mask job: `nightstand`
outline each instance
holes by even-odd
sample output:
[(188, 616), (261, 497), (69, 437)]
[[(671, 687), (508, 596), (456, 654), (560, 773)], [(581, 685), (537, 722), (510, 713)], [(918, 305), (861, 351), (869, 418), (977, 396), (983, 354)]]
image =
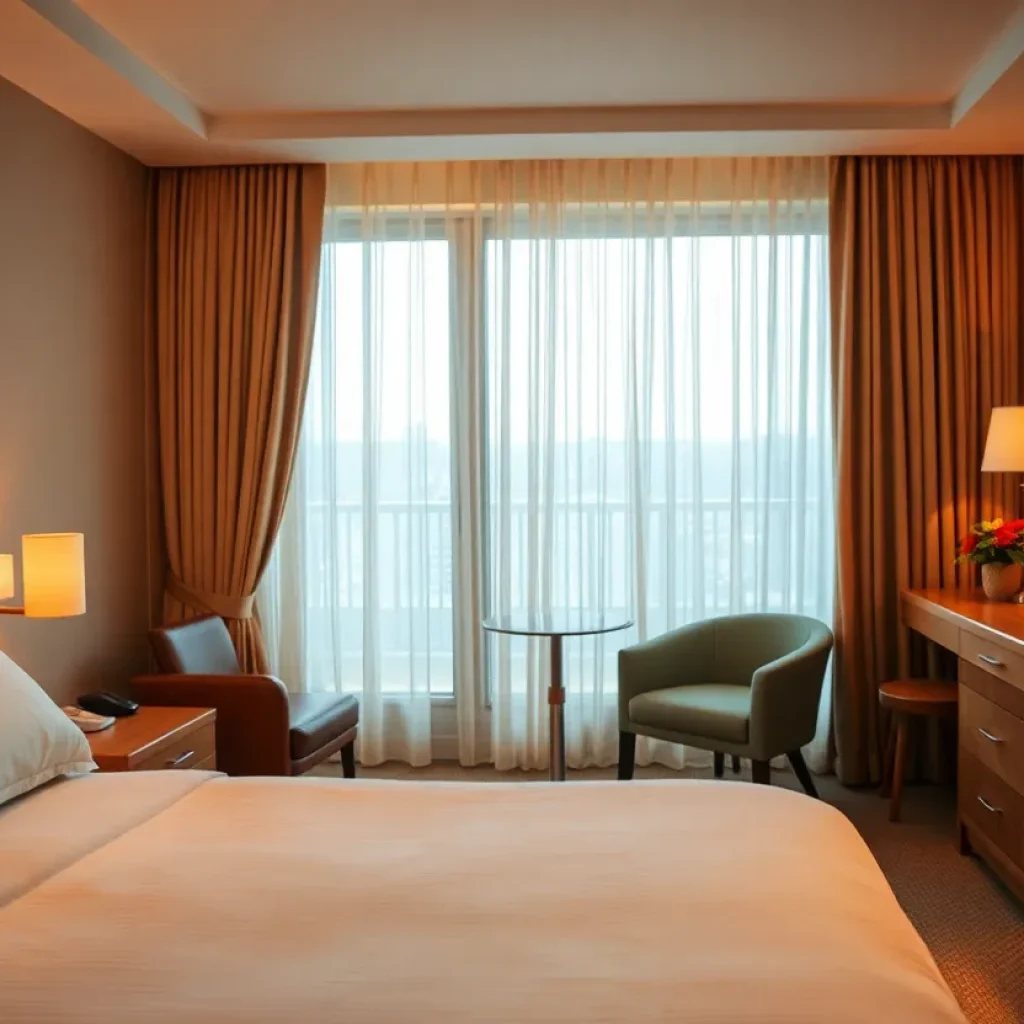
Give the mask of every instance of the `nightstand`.
[(114, 725), (103, 731), (87, 734), (93, 758), (101, 772), (183, 769), (215, 770), (215, 709), (142, 706), (134, 715), (118, 718)]

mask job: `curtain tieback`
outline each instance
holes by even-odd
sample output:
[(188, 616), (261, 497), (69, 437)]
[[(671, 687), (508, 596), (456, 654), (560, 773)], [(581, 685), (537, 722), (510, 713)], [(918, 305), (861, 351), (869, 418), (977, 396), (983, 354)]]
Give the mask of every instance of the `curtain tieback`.
[(196, 609), (217, 615), (223, 618), (239, 620), (252, 618), (255, 595), (240, 597), (220, 594), (191, 587), (172, 574), (168, 574), (166, 590), (179, 601)]

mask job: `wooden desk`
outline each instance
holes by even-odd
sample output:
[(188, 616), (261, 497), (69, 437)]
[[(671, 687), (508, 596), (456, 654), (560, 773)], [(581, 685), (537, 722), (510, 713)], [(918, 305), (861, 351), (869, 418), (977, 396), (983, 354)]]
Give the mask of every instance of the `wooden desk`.
[(901, 619), (904, 624), (958, 655), (959, 713), (958, 786), (958, 819), (962, 852), (975, 851), (1018, 896), (1024, 900), (1024, 606), (964, 597), (957, 592), (940, 590), (908, 590), (901, 595)]

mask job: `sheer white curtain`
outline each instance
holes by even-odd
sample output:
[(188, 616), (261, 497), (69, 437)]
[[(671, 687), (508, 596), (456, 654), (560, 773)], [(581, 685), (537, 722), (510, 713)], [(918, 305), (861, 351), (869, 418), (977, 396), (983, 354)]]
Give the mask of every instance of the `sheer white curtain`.
[[(566, 643), (567, 743), (569, 765), (608, 765), (616, 756), (616, 655), (619, 647), (710, 615), (771, 610), (799, 612), (832, 621), (832, 495), (825, 177), (819, 162), (752, 160), (722, 163), (627, 164), (623, 180), (611, 181), (600, 164), (540, 164), (499, 174), (487, 258), (488, 436), (490, 606), (494, 611), (590, 609), (633, 614), (637, 626), (628, 632)], [(492, 755), (498, 767), (541, 767), (547, 762), (544, 641), (501, 638), (491, 642)], [(710, 755), (647, 741), (638, 751), (639, 762), (704, 763)], [(810, 762), (820, 768), (825, 760), (827, 702)]]
[[(492, 760), (500, 767), (543, 768), (548, 755), (544, 641), (483, 637), (478, 624), (484, 612), (586, 610), (630, 613), (637, 623), (629, 632), (565, 643), (569, 765), (612, 764), (616, 755), (616, 652), (621, 646), (708, 615), (784, 609), (831, 620), (833, 551), (825, 163), (811, 159), (413, 165), (360, 169), (345, 204), (328, 213), (316, 357), (298, 470), (277, 556), (261, 599), (272, 655), (303, 688), (347, 688), (363, 697), (362, 761), (391, 757), (423, 764), (448, 736), (463, 763)], [(710, 758), (663, 744), (641, 744), (637, 758), (677, 765)], [(809, 763), (823, 766), (828, 709), (826, 700)]]
[(305, 418), (293, 483), (276, 554), (261, 594), (261, 609), (271, 634), (268, 652), (288, 683), (299, 689), (349, 691), (360, 697), (359, 755), (364, 764), (399, 759), (420, 766), (431, 758), (431, 697), (453, 694), (451, 574), (451, 479), (449, 375), (448, 246), (441, 223), (417, 209), (390, 219), (370, 204), (356, 216), (332, 208), (326, 212), (317, 325)]

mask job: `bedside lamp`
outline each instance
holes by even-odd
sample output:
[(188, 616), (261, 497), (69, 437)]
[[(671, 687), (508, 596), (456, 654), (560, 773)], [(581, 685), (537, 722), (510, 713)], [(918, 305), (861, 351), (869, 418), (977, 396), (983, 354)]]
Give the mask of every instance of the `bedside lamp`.
[(9, 554), (0, 554), (0, 601), (4, 600), (8, 600), (14, 596), (15, 590), (13, 560), (13, 556)]
[[(79, 533), (69, 534), (46, 534), (24, 535), (22, 540), (24, 607), (0, 607), (0, 614), (13, 614), (39, 618), (69, 617), (84, 614), (86, 609), (84, 566), (84, 536)], [(13, 556), (0, 554), (0, 601), (14, 596)]]
[(1024, 472), (1024, 406), (993, 407), (981, 468), (982, 472)]

